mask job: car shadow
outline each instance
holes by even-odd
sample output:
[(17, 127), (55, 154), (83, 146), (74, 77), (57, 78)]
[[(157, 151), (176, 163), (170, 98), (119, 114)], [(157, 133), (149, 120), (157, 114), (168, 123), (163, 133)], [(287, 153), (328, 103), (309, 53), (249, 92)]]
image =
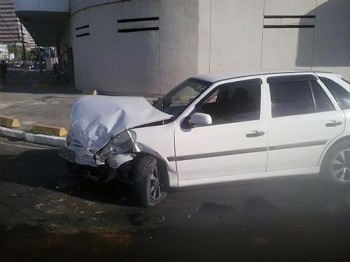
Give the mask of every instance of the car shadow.
[(64, 193), (76, 197), (86, 200), (117, 205), (128, 206), (134, 206), (133, 195), (133, 190), (130, 185), (120, 184), (113, 181), (107, 184), (89, 180), (79, 176), (70, 174), (65, 168), (65, 161), (58, 157), (58, 149), (48, 149), (28, 150), (18, 155), (0, 155), (0, 179), (4, 181), (24, 185), (35, 188), (43, 188)]

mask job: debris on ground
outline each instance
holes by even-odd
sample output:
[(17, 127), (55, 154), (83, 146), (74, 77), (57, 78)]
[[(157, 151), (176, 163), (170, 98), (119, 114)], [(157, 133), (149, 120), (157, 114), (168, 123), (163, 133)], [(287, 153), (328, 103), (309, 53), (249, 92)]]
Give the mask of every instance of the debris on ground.
[(40, 209), (43, 205), (44, 207), (44, 203), (40, 203), (36, 205), (35, 204), (35, 209)]
[(127, 216), (130, 221), (132, 225), (138, 226), (142, 226), (145, 221), (146, 223), (149, 219), (149, 217), (143, 212), (139, 213), (136, 213), (127, 215)]

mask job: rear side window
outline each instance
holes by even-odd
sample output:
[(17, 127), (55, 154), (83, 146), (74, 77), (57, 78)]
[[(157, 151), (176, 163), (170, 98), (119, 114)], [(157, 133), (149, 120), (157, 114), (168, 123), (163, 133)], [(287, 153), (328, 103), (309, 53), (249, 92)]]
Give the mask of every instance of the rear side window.
[(270, 88), (272, 108), (272, 117), (279, 117), (312, 113), (319, 112), (331, 111), (335, 110), (334, 106), (332, 102), (322, 88), (314, 78), (309, 80), (296, 81), (286, 82), (280, 82), (278, 81), (270, 83)]
[(335, 110), (334, 106), (330, 99), (323, 89), (319, 84), (317, 81), (310, 81), (310, 85), (311, 85), (315, 101), (316, 111), (319, 112), (331, 111)]
[(339, 84), (332, 80), (324, 77), (319, 77), (322, 82), (324, 83), (327, 88), (332, 94), (335, 98), (343, 110), (344, 109), (350, 109), (350, 93)]
[(272, 107), (272, 117), (280, 117), (285, 116), (305, 114), (315, 112), (315, 106), (314, 108), (313, 98), (310, 87), (308, 81), (299, 81), (297, 82), (284, 82), (270, 83), (270, 88)]

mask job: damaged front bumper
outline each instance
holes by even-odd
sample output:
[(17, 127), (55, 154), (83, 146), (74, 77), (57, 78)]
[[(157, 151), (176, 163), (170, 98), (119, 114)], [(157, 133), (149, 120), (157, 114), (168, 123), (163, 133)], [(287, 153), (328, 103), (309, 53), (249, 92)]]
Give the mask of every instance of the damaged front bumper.
[[(117, 174), (122, 173), (125, 179), (125, 172), (130, 170), (125, 170), (125, 164), (131, 162), (135, 157), (138, 150), (137, 146), (135, 144), (135, 136), (133, 132), (128, 130), (126, 130), (118, 135), (110, 139), (108, 143), (98, 150), (84, 147), (76, 142), (71, 136), (68, 136), (67, 141), (67, 146), (59, 150), (59, 156), (67, 161), (67, 168), (69, 172), (77, 174), (90, 175), (97, 177), (107, 183), (116, 178), (117, 178)], [(124, 167), (121, 173), (119, 170), (123, 165)]]

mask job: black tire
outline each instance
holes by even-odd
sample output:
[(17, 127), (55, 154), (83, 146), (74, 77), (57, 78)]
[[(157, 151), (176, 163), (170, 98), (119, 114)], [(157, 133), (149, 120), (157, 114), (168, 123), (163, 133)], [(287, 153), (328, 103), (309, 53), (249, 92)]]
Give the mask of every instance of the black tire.
[(332, 147), (325, 157), (322, 167), (321, 172), (321, 176), (326, 179), (333, 184), (338, 185), (350, 185), (350, 141), (344, 141), (339, 143)]
[(134, 173), (134, 189), (135, 199), (138, 204), (145, 207), (151, 207), (156, 205), (160, 203), (167, 196), (167, 192), (162, 190), (161, 178), (158, 171), (157, 160), (155, 157), (144, 155), (136, 159)]

